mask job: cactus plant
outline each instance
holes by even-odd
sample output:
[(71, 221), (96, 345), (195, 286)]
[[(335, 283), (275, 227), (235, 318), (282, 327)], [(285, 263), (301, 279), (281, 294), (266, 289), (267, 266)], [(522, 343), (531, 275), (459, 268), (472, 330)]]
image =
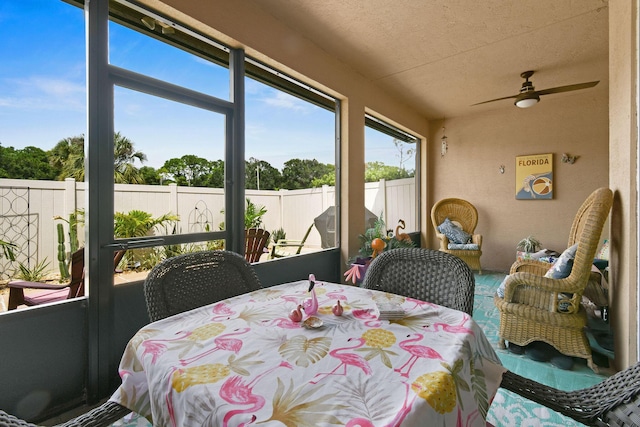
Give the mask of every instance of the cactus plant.
[(58, 240), (57, 253), (57, 257), (59, 266), (60, 276), (64, 280), (69, 278), (69, 273), (67, 259), (67, 255), (65, 249), (65, 242), (63, 225), (59, 222), (57, 225), (57, 234)]

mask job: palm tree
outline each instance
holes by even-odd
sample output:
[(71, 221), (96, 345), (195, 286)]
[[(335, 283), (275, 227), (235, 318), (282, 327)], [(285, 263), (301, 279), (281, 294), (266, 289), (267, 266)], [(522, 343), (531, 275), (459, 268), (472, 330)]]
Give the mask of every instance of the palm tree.
[[(84, 181), (85, 175), (84, 165), (85, 161), (84, 142), (84, 135), (66, 138), (58, 142), (54, 148), (49, 152), (49, 161), (51, 165), (59, 171), (58, 179), (63, 180), (68, 177), (72, 177), (77, 181)], [(147, 156), (143, 152), (135, 150), (133, 142), (116, 131), (114, 135), (114, 183), (130, 183), (137, 184), (144, 183), (144, 177), (134, 165), (135, 161), (138, 160), (142, 163), (147, 160)]]
[(135, 151), (131, 140), (121, 135), (119, 131), (114, 134), (114, 179), (116, 183), (126, 183), (139, 184), (144, 183), (144, 178), (139, 169), (134, 166), (136, 159), (142, 163), (147, 160), (147, 156), (140, 151)]
[(63, 139), (59, 141), (53, 149), (49, 151), (48, 155), (50, 164), (54, 169), (58, 171), (58, 179), (63, 180), (68, 177), (72, 177), (78, 181), (84, 181), (84, 135), (80, 135)]

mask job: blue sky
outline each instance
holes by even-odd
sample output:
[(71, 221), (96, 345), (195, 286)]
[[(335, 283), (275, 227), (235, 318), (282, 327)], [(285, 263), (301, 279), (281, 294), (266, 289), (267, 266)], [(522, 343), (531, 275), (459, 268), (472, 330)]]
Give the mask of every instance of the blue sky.
[[(86, 127), (85, 35), (83, 11), (58, 0), (0, 1), (0, 134), (0, 145), (21, 148), (32, 145), (48, 150), (63, 138), (84, 134)], [(264, 160), (279, 169), (291, 158), (314, 159), (324, 163), (334, 163), (334, 117), (332, 113), (247, 78), (246, 143), (246, 156)], [(224, 130), (222, 116), (117, 87), (115, 94), (115, 129), (134, 142), (135, 148), (145, 153), (149, 159), (144, 165), (159, 168), (167, 159), (192, 154), (211, 160), (222, 159)], [(228, 70), (115, 24), (110, 24), (110, 60), (112, 64), (225, 99), (229, 99)], [(366, 131), (366, 159), (398, 166), (397, 151), (390, 138), (374, 131)]]

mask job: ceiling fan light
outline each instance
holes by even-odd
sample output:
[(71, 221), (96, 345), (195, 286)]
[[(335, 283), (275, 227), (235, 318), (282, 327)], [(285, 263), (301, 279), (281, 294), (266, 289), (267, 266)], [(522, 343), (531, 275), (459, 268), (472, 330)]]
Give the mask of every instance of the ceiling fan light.
[(518, 99), (515, 101), (515, 105), (520, 108), (528, 108), (533, 106), (539, 102), (539, 97), (532, 97), (528, 98), (524, 98)]

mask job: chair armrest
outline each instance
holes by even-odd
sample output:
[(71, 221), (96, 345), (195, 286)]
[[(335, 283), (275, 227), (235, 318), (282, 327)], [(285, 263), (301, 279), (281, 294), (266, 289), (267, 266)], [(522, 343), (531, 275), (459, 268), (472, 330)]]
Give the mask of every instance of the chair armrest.
[(71, 285), (70, 283), (64, 284), (55, 284), (36, 282), (24, 281), (20, 280), (16, 280), (8, 283), (8, 288), (31, 289), (35, 289), (58, 290), (67, 288)]
[(548, 263), (536, 260), (528, 259), (520, 260), (513, 263), (510, 269), (510, 275), (519, 272), (525, 272), (533, 274), (539, 276), (544, 276), (553, 264)]
[(563, 297), (562, 301), (569, 303), (569, 306), (563, 308), (563, 313), (572, 313), (578, 310), (583, 289), (568, 279), (553, 279), (525, 272), (519, 272), (507, 276), (504, 282), (505, 286), (504, 297), (504, 302), (520, 304), (554, 312), (558, 312), (559, 294), (563, 294), (574, 295), (571, 297)]
[(480, 249), (482, 245), (482, 235), (478, 234), (474, 234), (473, 236), (472, 234), (472, 243), (477, 244)]
[(447, 236), (441, 233), (436, 232), (436, 236), (440, 241), (440, 250), (448, 250), (448, 248), (449, 240)]
[(105, 427), (110, 425), (133, 411), (113, 401), (108, 401), (84, 414), (81, 415), (57, 427)]

